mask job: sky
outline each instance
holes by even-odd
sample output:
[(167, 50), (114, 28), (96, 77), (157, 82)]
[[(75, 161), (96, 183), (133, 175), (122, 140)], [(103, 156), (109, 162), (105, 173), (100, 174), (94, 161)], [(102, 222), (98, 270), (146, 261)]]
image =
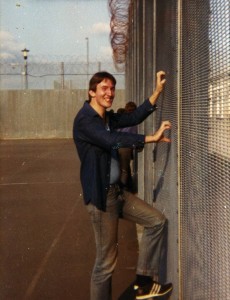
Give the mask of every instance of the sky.
[(110, 16), (108, 8), (107, 0), (9, 0), (0, 0), (0, 56), (1, 60), (14, 60), (22, 56), (21, 50), (25, 48), (29, 49), (28, 58), (33, 59), (44, 57), (47, 60), (54, 60), (62, 57), (62, 60), (70, 60), (72, 56), (77, 57), (82, 61), (87, 61), (87, 43), (86, 36), (88, 40), (89, 61), (112, 61), (112, 51), (109, 40), (110, 26)]

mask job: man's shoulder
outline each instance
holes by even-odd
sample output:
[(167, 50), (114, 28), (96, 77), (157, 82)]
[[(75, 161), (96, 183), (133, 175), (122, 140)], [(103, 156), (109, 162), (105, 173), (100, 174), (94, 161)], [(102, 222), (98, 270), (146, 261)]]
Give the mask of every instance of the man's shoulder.
[(96, 123), (94, 122), (101, 122), (101, 119), (94, 109), (91, 107), (87, 101), (86, 100), (82, 107), (77, 113), (74, 120), (74, 127), (79, 127), (84, 128), (85, 126), (90, 127), (88, 126)]
[(91, 111), (90, 106), (88, 102), (89, 101), (85, 101), (83, 105), (79, 110), (76, 115), (75, 120), (81, 117), (81, 116), (85, 116), (89, 115), (90, 116), (92, 112)]

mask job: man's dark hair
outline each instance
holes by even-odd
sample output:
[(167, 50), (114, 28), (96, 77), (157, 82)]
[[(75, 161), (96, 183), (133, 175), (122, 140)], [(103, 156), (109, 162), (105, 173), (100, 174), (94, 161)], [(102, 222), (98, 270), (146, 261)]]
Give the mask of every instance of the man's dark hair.
[[(98, 72), (93, 75), (89, 82), (89, 88), (88, 93), (91, 89), (94, 92), (96, 92), (97, 85), (103, 81), (105, 79), (110, 79), (114, 86), (116, 85), (116, 81), (115, 77), (111, 74), (105, 71), (100, 71), (102, 72)], [(91, 99), (91, 97), (89, 93), (89, 102)]]

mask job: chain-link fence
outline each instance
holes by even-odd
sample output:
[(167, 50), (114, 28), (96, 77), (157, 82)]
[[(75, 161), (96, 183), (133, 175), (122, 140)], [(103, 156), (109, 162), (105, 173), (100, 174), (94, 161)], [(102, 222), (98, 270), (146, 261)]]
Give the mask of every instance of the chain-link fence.
[(167, 267), (167, 272), (163, 270), (162, 275), (167, 274), (167, 279), (173, 282), (174, 290), (170, 299), (175, 300), (209, 300), (230, 299), (230, 288), (229, 284), (230, 264), (229, 248), (230, 214), (229, 198), (230, 192), (230, 104), (229, 96), (230, 80), (230, 9), (228, 0), (206, 0), (200, 1), (163, 0), (159, 1), (131, 1), (129, 19), (129, 46), (126, 58), (127, 88), (129, 95), (135, 95), (140, 101), (151, 94), (153, 73), (157, 70), (165, 70), (167, 80), (166, 89), (159, 99), (157, 116), (140, 128), (142, 132), (148, 133), (163, 120), (169, 119), (172, 123), (171, 144), (159, 144), (153, 149), (147, 148), (139, 159), (139, 176), (144, 182), (144, 188), (138, 189), (145, 195), (145, 200), (155, 205), (166, 214), (169, 221)]
[(112, 62), (104, 63), (106, 62), (82, 62), (74, 58), (63, 58), (63, 60), (57, 61), (52, 60), (52, 57), (45, 59), (33, 57), (33, 60), (28, 59), (24, 61), (20, 59), (12, 61), (1, 61), (0, 66), (0, 89), (14, 90), (27, 89), (86, 89), (88, 88), (88, 81), (93, 74), (99, 71), (105, 70), (113, 74), (117, 80), (117, 88), (120, 89), (124, 88), (124, 72), (117, 72)]

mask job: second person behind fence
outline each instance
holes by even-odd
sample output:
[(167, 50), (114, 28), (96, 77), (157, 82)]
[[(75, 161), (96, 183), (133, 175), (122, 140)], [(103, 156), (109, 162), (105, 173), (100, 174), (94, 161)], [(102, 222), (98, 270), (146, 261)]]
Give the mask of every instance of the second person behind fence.
[[(136, 190), (135, 184), (133, 180), (133, 168), (131, 168), (131, 163), (133, 162), (134, 156), (134, 152), (137, 149), (132, 147), (127, 148), (123, 148), (123, 147), (118, 149), (120, 168), (120, 183), (122, 187), (130, 191), (131, 192), (135, 192)], [(136, 102), (130, 101), (125, 105), (124, 111), (123, 109), (122, 113), (130, 113), (134, 111), (137, 107), (135, 103)], [(132, 127), (127, 127), (117, 130), (120, 132), (134, 133), (135, 135), (137, 132), (137, 126), (130, 126)]]

